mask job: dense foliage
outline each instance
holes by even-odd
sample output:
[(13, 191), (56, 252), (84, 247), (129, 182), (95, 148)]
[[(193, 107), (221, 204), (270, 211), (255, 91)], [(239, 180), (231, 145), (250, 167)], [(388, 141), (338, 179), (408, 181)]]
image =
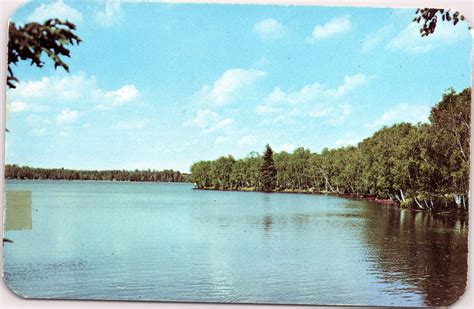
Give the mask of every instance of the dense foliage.
[(28, 23), (23, 26), (19, 27), (13, 22), (9, 23), (8, 58), (8, 65), (7, 86), (10, 88), (16, 88), (14, 82), (19, 82), (13, 73), (12, 64), (16, 64), (21, 60), (26, 60), (31, 61), (31, 65), (35, 65), (41, 68), (44, 64), (41, 58), (43, 53), (53, 60), (55, 68), (62, 67), (69, 72), (69, 67), (61, 58), (62, 56), (66, 57), (70, 57), (70, 50), (65, 46), (70, 45), (79, 44), (82, 40), (73, 32), (76, 28), (74, 24), (67, 21), (63, 21), (56, 19), (49, 19), (42, 24), (35, 22)]
[[(381, 199), (390, 199), (402, 205), (426, 209), (442, 210), (447, 209), (468, 209), (469, 188), (470, 130), (470, 113), (471, 89), (466, 89), (459, 94), (450, 88), (443, 96), (441, 102), (432, 108), (428, 123), (413, 125), (406, 122), (383, 128), (357, 145), (333, 149), (323, 149), (321, 153), (314, 153), (307, 149), (299, 148), (292, 153), (284, 152), (271, 154), (275, 170), (274, 177), (274, 191), (311, 192), (323, 192), (361, 196), (369, 196)], [(198, 188), (230, 190), (253, 190), (268, 191), (265, 172), (269, 163), (268, 156), (270, 146), (263, 157), (253, 151), (248, 157), (237, 160), (230, 156), (211, 161), (200, 161), (191, 166), (191, 179)]]
[(458, 12), (450, 9), (440, 9), (426, 8), (416, 9), (416, 15), (413, 19), (414, 22), (421, 24), (420, 33), (422, 37), (424, 37), (434, 33), (439, 17), (444, 22), (451, 22), (456, 26), (460, 21), (464, 21), (465, 17)]
[(161, 182), (184, 182), (188, 181), (188, 174), (180, 173), (179, 171), (169, 170), (158, 171), (152, 170), (136, 170), (132, 171), (120, 170), (105, 170), (101, 171), (93, 170), (74, 170), (61, 168), (59, 169), (35, 168), (26, 166), (10, 165), (5, 165), (5, 179), (31, 179), (40, 180), (44, 179), (55, 180), (90, 180), (113, 181), (138, 181)]

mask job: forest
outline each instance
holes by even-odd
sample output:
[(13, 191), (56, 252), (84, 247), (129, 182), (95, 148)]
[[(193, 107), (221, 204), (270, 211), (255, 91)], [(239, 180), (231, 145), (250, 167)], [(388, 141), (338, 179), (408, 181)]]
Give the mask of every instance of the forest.
[(470, 157), (470, 115), (471, 89), (467, 88), (458, 94), (452, 87), (444, 93), (440, 102), (431, 109), (428, 123), (401, 123), (388, 127), (384, 127), (357, 145), (332, 149), (324, 148), (321, 152), (316, 153), (304, 148), (298, 148), (292, 153), (284, 152), (274, 153), (268, 144), (263, 155), (255, 152), (250, 153), (246, 158), (236, 159), (230, 155), (210, 161), (198, 161), (191, 166), (191, 181), (195, 183), (196, 189), (237, 190), (275, 192), (328, 193), (389, 200), (402, 206), (439, 212), (450, 211), (466, 212), (468, 210)]
[(149, 170), (136, 170), (132, 171), (122, 170), (104, 170), (100, 171), (94, 170), (76, 170), (60, 168), (49, 169), (47, 168), (34, 168), (26, 166), (10, 165), (5, 165), (5, 178), (9, 179), (56, 180), (78, 180), (113, 181), (164, 182), (188, 182), (189, 175), (178, 171), (170, 170), (157, 171), (148, 169)]

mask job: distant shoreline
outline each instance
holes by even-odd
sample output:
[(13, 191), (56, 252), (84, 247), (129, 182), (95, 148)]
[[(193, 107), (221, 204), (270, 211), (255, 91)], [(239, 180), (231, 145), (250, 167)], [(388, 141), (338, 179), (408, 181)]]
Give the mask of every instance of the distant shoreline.
[(5, 164), (5, 179), (46, 180), (66, 180), (119, 181), (142, 182), (189, 182), (190, 174), (170, 169), (160, 170), (154, 170), (150, 169), (144, 170), (120, 170), (116, 169), (108, 170), (79, 170), (60, 168), (39, 168), (27, 166), (22, 166), (14, 164)]
[(179, 184), (192, 184), (192, 182), (188, 181), (144, 181), (136, 180), (132, 181), (128, 180), (91, 180), (69, 179), (29, 179), (9, 178), (4, 178), (5, 181), (45, 181), (58, 182), (62, 181), (67, 182), (97, 182), (106, 183), (104, 182), (111, 183), (160, 183), (164, 184), (168, 183)]

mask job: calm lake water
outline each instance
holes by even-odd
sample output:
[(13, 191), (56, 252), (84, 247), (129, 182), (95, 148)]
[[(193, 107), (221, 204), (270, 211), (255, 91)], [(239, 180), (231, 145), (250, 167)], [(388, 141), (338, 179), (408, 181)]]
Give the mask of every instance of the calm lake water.
[(7, 181), (6, 191), (31, 190), (32, 230), (8, 230), (5, 236), (15, 242), (4, 245), (4, 273), (7, 284), (19, 295), (35, 298), (98, 299), (307, 304), (389, 305), (412, 306), (450, 304), (463, 294), (466, 285), (468, 224), (464, 221), (442, 218), (362, 201), (322, 195), (272, 194), (243, 192), (196, 191), (188, 184), (42, 181)]

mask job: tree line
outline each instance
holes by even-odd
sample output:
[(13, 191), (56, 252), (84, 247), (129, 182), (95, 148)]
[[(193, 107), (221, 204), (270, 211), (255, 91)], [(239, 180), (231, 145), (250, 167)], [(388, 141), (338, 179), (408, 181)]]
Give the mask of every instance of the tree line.
[(350, 146), (333, 149), (324, 148), (321, 152), (316, 153), (302, 147), (297, 149), (292, 153), (285, 152), (273, 153), (268, 145), (264, 155), (253, 152), (243, 159), (236, 159), (230, 155), (210, 161), (198, 161), (191, 166), (191, 179), (198, 189), (310, 192), (346, 194), (362, 197), (372, 197), (380, 199), (389, 199), (403, 206), (440, 211), (458, 209), (467, 210), (469, 194), (470, 146), (470, 115), (471, 89), (467, 88), (458, 94), (451, 88), (443, 94), (441, 101), (432, 108), (428, 123), (419, 123), (415, 125), (408, 123), (401, 123), (388, 127), (384, 127), (355, 146)]
[(122, 170), (76, 170), (60, 168), (34, 168), (26, 166), (10, 165), (5, 165), (5, 179), (12, 179), (51, 180), (84, 180), (107, 181), (155, 182), (188, 182), (189, 175), (178, 171), (170, 170), (155, 171), (155, 170), (137, 170), (132, 171)]

